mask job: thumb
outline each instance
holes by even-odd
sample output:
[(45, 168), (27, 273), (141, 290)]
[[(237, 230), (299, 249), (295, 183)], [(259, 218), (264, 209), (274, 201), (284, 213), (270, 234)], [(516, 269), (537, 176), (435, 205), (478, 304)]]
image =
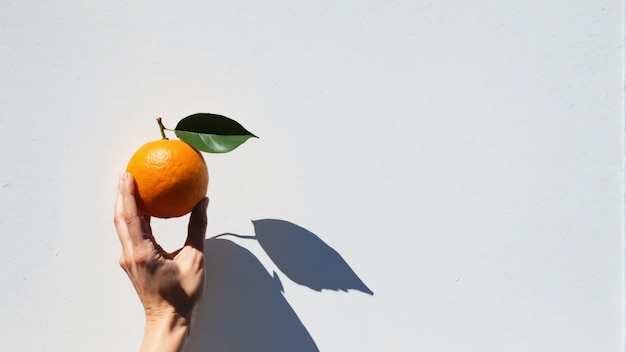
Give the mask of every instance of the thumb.
[(192, 211), (189, 222), (188, 229), (188, 236), (185, 245), (188, 245), (202, 252), (203, 250), (206, 231), (207, 223), (207, 212), (206, 212), (209, 201), (206, 197), (198, 203)]

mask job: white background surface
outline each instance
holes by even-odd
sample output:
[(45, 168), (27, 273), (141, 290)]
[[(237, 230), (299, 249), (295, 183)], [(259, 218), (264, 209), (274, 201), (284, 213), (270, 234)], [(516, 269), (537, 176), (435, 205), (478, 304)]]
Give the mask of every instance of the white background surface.
[[(279, 218), (306, 227), (337, 251), (374, 293), (315, 291), (291, 282), (279, 272), (287, 300), (321, 351), (624, 351), (623, 228), (623, 3), (616, 1), (283, 1), (241, 1), (178, 2), (64, 1), (3, 1), (0, 5), (0, 181), (0, 351), (130, 351), (139, 347), (143, 326), (142, 310), (128, 279), (117, 264), (120, 248), (111, 219), (117, 176), (138, 146), (160, 136), (154, 118), (161, 115), (170, 128), (181, 118), (200, 111), (229, 115), (260, 136), (228, 155), (205, 155), (211, 174), (208, 237), (224, 232), (252, 234), (252, 219)], [(172, 249), (184, 241), (185, 219), (156, 222), (157, 237)], [(277, 270), (254, 241), (239, 241), (271, 271)]]

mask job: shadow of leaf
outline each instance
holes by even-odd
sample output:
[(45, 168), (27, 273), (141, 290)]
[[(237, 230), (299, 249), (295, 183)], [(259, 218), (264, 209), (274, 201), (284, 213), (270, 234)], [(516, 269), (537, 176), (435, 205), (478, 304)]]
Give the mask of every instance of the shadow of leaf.
[(317, 291), (325, 289), (346, 291), (353, 289), (372, 295), (374, 294), (355, 273), (340, 255), (313, 233), (299, 226), (287, 221), (274, 219), (253, 220), (256, 238), (261, 246), (278, 268), (288, 277), (295, 282)]
[(187, 344), (187, 351), (217, 351), (238, 352), (261, 351), (283, 352), (302, 351), (318, 351), (316, 344), (281, 292), (282, 287), (275, 274), (273, 278), (252, 253), (231, 241), (222, 239), (206, 239), (205, 244), (206, 284), (204, 298), (199, 307), (196, 317), (196, 321)]

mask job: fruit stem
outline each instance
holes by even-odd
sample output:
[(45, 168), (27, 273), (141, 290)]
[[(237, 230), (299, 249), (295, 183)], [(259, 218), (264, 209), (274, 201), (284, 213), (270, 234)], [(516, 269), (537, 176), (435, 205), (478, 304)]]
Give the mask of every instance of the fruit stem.
[(159, 117), (156, 119), (159, 126), (161, 135), (163, 140), (168, 140), (168, 139), (165, 134), (164, 131), (166, 129), (162, 123), (162, 119), (163, 118)]

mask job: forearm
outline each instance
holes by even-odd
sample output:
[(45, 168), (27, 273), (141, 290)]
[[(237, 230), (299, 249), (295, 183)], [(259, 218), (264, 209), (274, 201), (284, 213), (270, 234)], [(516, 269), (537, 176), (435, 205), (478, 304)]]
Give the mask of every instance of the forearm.
[(179, 316), (161, 318), (157, 320), (151, 319), (147, 319), (144, 334), (144, 338), (139, 352), (176, 352), (183, 351), (191, 326), (188, 320)]

